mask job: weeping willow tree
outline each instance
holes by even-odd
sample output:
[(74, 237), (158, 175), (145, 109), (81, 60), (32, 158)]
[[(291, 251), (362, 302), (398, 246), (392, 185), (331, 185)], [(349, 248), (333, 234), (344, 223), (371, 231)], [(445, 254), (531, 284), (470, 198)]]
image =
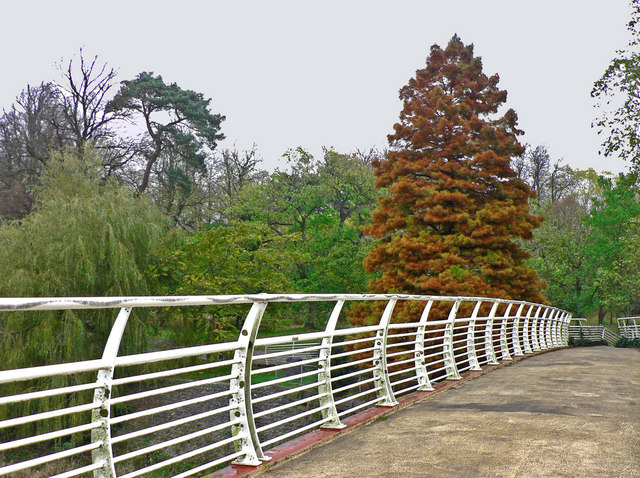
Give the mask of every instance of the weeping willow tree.
[[(21, 222), (0, 226), (0, 296), (28, 297), (99, 296), (141, 295), (153, 293), (153, 280), (148, 273), (150, 257), (166, 235), (167, 225), (164, 217), (150, 200), (135, 196), (114, 181), (100, 179), (101, 167), (93, 151), (87, 150), (82, 157), (73, 152), (64, 152), (53, 156), (37, 190), (35, 211)], [(111, 327), (117, 314), (117, 310), (104, 309), (84, 311), (0, 312), (0, 370), (99, 358)], [(145, 326), (139, 310), (132, 315), (120, 349), (120, 353), (135, 353), (145, 344)], [(75, 384), (81, 378), (76, 376), (55, 377), (31, 386), (57, 387)], [(76, 395), (72, 397), (55, 397), (47, 404), (36, 404), (53, 408), (72, 405), (87, 398)], [(4, 410), (0, 407), (0, 418), (29, 410)], [(39, 431), (50, 429), (52, 423), (38, 422)], [(5, 388), (1, 395), (9, 395), (21, 391)], [(28, 402), (22, 407), (37, 406)]]

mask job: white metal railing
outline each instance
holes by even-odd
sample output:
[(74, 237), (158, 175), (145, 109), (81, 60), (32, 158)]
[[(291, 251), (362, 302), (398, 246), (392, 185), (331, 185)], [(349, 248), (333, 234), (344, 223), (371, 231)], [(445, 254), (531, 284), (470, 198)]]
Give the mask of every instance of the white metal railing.
[(619, 331), (621, 336), (630, 339), (640, 339), (640, 317), (626, 317), (622, 318), (618, 318), (617, 321)]
[[(55, 465), (48, 474), (66, 478), (94, 473), (94, 477), (181, 476), (202, 475), (230, 462), (255, 466), (270, 458), (263, 452), (278, 443), (315, 428), (344, 428), (344, 418), (371, 406), (395, 406), (398, 396), (417, 390), (431, 390), (438, 381), (461, 378), (460, 374), (533, 352), (568, 345), (570, 313), (545, 305), (487, 298), (398, 295), (257, 295), (237, 296), (144, 297), (0, 299), (0, 311), (24, 311), (109, 308), (119, 310), (101, 359), (0, 371), (0, 385), (22, 383), (24, 387), (19, 394), (0, 393), (0, 434), (8, 439), (0, 444), (0, 476)], [(232, 304), (251, 304), (236, 341), (122, 356), (117, 355), (121, 339), (133, 310), (142, 307), (224, 306)], [(258, 330), (269, 303), (325, 302), (334, 304), (323, 331), (294, 335), (258, 338)], [(357, 327), (343, 326), (344, 305), (360, 301), (383, 301), (382, 317), (371, 325)], [(42, 387), (42, 378), (74, 377), (73, 385)], [(47, 399), (61, 396), (74, 405), (51, 409)], [(417, 311), (412, 322), (398, 322), (400, 314), (406, 319), (409, 310)], [(398, 302), (407, 307), (398, 315)], [(84, 397), (80, 404), (70, 398)], [(50, 427), (34, 427), (45, 422)], [(76, 417), (72, 425), (66, 419)]]
[(602, 325), (589, 325), (587, 319), (583, 318), (572, 318), (569, 325), (569, 337), (576, 339), (580, 339), (592, 342), (603, 342), (611, 346), (615, 346), (619, 338), (617, 334), (606, 327)]

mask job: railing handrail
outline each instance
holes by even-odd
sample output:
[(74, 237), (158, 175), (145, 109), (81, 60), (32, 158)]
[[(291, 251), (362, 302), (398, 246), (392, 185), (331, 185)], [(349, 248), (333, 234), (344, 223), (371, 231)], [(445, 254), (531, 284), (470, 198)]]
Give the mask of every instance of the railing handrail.
[[(398, 395), (432, 389), (435, 381), (460, 379), (462, 373), (538, 351), (567, 345), (571, 314), (551, 306), (496, 298), (394, 294), (257, 294), (213, 296), (28, 298), (0, 298), (0, 312), (84, 309), (119, 309), (101, 359), (0, 371), (0, 384), (24, 382), (41, 378), (96, 373), (96, 381), (35, 390), (30, 388), (15, 395), (0, 397), (0, 407), (57, 396), (67, 397), (77, 393), (94, 393), (93, 402), (21, 415), (0, 421), (0, 431), (36, 422), (91, 412), (90, 423), (0, 443), (0, 453), (74, 434), (91, 434), (89, 444), (6, 465), (0, 461), (0, 475), (92, 452), (90, 464), (64, 472), (60, 476), (75, 476), (91, 471), (97, 478), (119, 476), (132, 478), (233, 444), (234, 451), (178, 475), (187, 476), (230, 462), (254, 466), (269, 458), (262, 449), (317, 427), (342, 428), (344, 417), (373, 406), (396, 406)], [(236, 340), (118, 357), (118, 347), (133, 308), (251, 304), (250, 308)], [(336, 303), (323, 331), (257, 339), (257, 333), (268, 303), (298, 303), (319, 302)], [(215, 416), (221, 421), (220, 414), (228, 414), (228, 421), (151, 445), (141, 440), (134, 451), (114, 455), (113, 444), (133, 440), (183, 424)], [(336, 327), (344, 302), (377, 301), (387, 302), (377, 325)], [(209, 436), (207, 445), (173, 457), (118, 475), (119, 464), (188, 440)], [(392, 322), (397, 301), (417, 301), (425, 304), (419, 322)], [(151, 372), (130, 371), (131, 375), (115, 378), (115, 369), (181, 359), (191, 360), (187, 366), (179, 365)], [(210, 400), (228, 400), (222, 405), (177, 419), (168, 417), (155, 424), (152, 418)], [(158, 404), (152, 398), (196, 388), (201, 391), (195, 396)], [(141, 428), (111, 436), (113, 428), (141, 420)], [(161, 381), (165, 378), (216, 370), (220, 372), (173, 382)], [(265, 364), (264, 356), (254, 352), (257, 347), (271, 347), (275, 365)], [(114, 406), (133, 403), (145, 399), (141, 409), (129, 406), (113, 417)], [(439, 311), (444, 316), (433, 317), (432, 304), (447, 303)], [(282, 404), (265, 406), (280, 397), (289, 397)], [(133, 392), (117, 387), (139, 384)], [(302, 354), (296, 344), (302, 341), (308, 350)], [(213, 434), (224, 432), (227, 438), (217, 439)], [(459, 313), (465, 303), (472, 312)], [(305, 424), (286, 428), (302, 419)], [(490, 311), (479, 314), (482, 304)], [(293, 389), (282, 385), (295, 382)]]
[[(485, 297), (467, 296), (450, 296), (399, 294), (265, 294), (231, 295), (162, 296), (146, 296), (82, 297), (53, 297), (31, 298), (0, 298), (0, 311), (70, 310), (89, 309), (186, 306), (221, 305), (248, 304), (254, 303), (325, 302), (342, 300), (347, 301), (386, 301), (394, 299), (405, 301), (421, 301), (436, 300), (442, 302), (453, 302), (457, 301), (472, 302), (480, 301), (503, 304), (542, 305), (531, 302), (515, 300)], [(561, 311), (556, 307), (544, 305), (547, 309)]]

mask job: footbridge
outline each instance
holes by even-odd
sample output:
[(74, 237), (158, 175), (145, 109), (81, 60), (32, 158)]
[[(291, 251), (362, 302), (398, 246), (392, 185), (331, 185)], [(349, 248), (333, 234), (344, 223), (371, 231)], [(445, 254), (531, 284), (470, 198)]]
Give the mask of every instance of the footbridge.
[[(265, 472), (277, 476), (389, 476), (393, 474), (423, 476), (630, 476), (638, 470), (638, 352), (608, 348), (606, 356), (601, 348), (563, 349), (568, 344), (570, 313), (545, 305), (488, 298), (397, 295), (261, 295), (237, 296), (0, 299), (1, 320), (11, 320), (12, 314), (31, 314), (47, 310), (114, 309), (113, 325), (101, 357), (69, 363), (0, 371), (0, 476), (54, 476), (137, 477), (238, 476)], [(198, 312), (224, 314), (229, 307), (242, 308), (246, 316), (235, 341), (176, 348), (157, 342), (156, 349), (132, 355), (119, 355), (120, 342), (137, 309), (150, 308), (158, 313), (169, 307), (199, 307)], [(306, 307), (315, 314), (327, 313), (322, 330), (287, 336), (261, 336), (259, 327), (281, 314), (294, 314)], [(619, 474), (582, 474), (560, 457), (580, 457)], [(605, 459), (588, 451), (597, 444), (584, 437), (599, 432), (614, 451)], [(346, 316), (355, 309), (368, 320), (360, 326), (350, 326)], [(313, 450), (294, 461), (289, 459), (307, 449)], [(619, 426), (615, 428), (610, 409), (614, 408)], [(592, 422), (601, 415), (611, 422)]]

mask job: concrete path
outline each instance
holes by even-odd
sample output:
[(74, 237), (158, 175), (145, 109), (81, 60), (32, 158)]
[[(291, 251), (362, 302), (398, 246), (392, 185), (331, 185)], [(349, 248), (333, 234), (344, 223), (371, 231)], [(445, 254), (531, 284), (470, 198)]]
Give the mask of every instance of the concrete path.
[(536, 356), (490, 373), (371, 424), (265, 472), (269, 478), (284, 477), (634, 477), (640, 477), (640, 351), (635, 349), (617, 349), (609, 346), (565, 349)]

